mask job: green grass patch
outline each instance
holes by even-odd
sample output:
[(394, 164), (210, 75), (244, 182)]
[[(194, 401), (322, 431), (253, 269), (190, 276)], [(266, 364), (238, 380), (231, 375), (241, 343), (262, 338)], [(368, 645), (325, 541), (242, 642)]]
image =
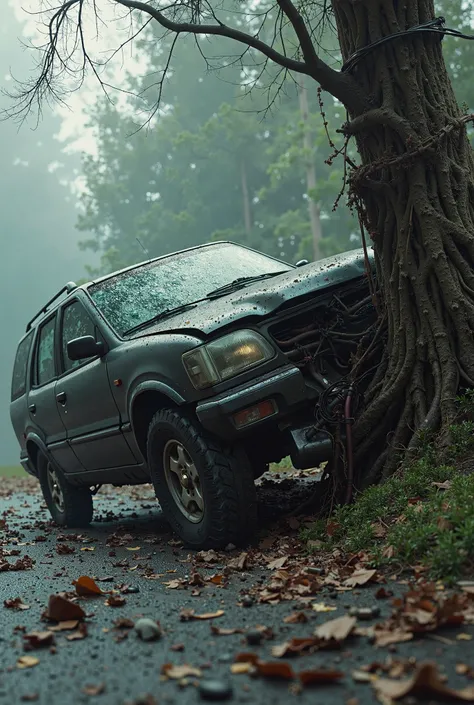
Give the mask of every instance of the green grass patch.
[(24, 470), (21, 466), (0, 466), (0, 477), (5, 477), (9, 478), (14, 477), (23, 477), (27, 476)]
[[(376, 566), (395, 564), (408, 567), (421, 564), (428, 568), (430, 576), (452, 582), (474, 567), (474, 474), (459, 474), (456, 468), (457, 459), (472, 453), (474, 449), (474, 423), (464, 417), (450, 429), (451, 446), (445, 456), (452, 464), (445, 464), (436, 456), (435, 444), (426, 439), (418, 460), (383, 484), (371, 487), (359, 495), (352, 505), (337, 508), (330, 518), (317, 521), (308, 528), (302, 530), (302, 540), (318, 542), (313, 550), (338, 548), (348, 552), (369, 551)], [(474, 395), (459, 399), (460, 413), (464, 414), (472, 410)]]

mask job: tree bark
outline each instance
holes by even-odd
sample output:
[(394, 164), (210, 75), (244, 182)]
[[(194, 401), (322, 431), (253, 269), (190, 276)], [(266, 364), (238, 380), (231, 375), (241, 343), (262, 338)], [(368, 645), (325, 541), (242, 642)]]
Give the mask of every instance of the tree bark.
[(314, 160), (312, 153), (313, 146), (312, 141), (312, 133), (309, 118), (309, 110), (308, 93), (304, 76), (300, 76), (298, 80), (298, 89), (300, 109), (303, 125), (303, 146), (305, 153), (306, 175), (308, 202), (308, 207), (312, 237), (313, 249), (313, 256), (315, 261), (319, 260), (321, 256), (320, 249), (320, 241), (322, 236), (322, 232), (319, 206), (311, 195), (316, 190), (316, 172)]
[[(472, 153), (465, 126), (467, 120), (457, 104), (446, 69), (439, 36), (427, 33), (386, 42), (362, 59), (351, 72), (363, 91), (371, 96), (371, 110), (352, 114), (345, 131), (356, 138), (362, 165), (352, 173), (351, 188), (374, 246), (382, 304), (387, 319), (387, 344), (385, 354), (366, 395), (365, 406), (355, 426), (356, 465), (365, 476), (359, 478), (361, 486), (388, 477), (398, 467), (402, 455), (415, 449), (425, 431), (447, 430), (455, 417), (455, 399), (460, 385), (474, 386), (474, 169)], [(390, 34), (434, 19), (433, 0), (332, 0), (344, 60), (356, 50)]]

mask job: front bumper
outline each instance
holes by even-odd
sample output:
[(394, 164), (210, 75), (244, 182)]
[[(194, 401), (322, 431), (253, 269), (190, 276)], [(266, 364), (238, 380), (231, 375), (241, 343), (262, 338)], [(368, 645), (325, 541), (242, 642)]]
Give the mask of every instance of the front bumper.
[[(243, 433), (255, 430), (259, 426), (269, 420), (278, 422), (300, 407), (309, 402), (311, 394), (299, 369), (293, 366), (289, 366), (260, 377), (212, 399), (198, 404), (196, 412), (201, 425), (206, 429), (219, 437), (231, 440), (241, 437)], [(275, 415), (239, 430), (232, 419), (237, 412), (271, 398), (276, 403), (278, 410)]]

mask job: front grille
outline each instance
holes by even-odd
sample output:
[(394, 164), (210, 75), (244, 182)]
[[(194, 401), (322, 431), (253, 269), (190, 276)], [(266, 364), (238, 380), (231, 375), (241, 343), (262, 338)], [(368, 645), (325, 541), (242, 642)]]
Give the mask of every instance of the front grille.
[(371, 300), (366, 278), (336, 289), (330, 294), (316, 295), (314, 303), (303, 308), (270, 327), (269, 331), (274, 341), (292, 363), (303, 369), (310, 366), (313, 377), (317, 373), (330, 378), (334, 376), (330, 372), (337, 373), (336, 377), (345, 375), (349, 370), (352, 357), (356, 352), (364, 332), (368, 330), (375, 320), (376, 314)]

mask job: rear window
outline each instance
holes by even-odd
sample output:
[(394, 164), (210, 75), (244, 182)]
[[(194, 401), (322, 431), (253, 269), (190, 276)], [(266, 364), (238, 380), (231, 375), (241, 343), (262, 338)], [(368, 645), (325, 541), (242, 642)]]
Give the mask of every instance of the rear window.
[(26, 390), (26, 377), (28, 360), (33, 336), (32, 331), (19, 344), (16, 355), (13, 369), (12, 388), (11, 392), (12, 400), (22, 396)]

